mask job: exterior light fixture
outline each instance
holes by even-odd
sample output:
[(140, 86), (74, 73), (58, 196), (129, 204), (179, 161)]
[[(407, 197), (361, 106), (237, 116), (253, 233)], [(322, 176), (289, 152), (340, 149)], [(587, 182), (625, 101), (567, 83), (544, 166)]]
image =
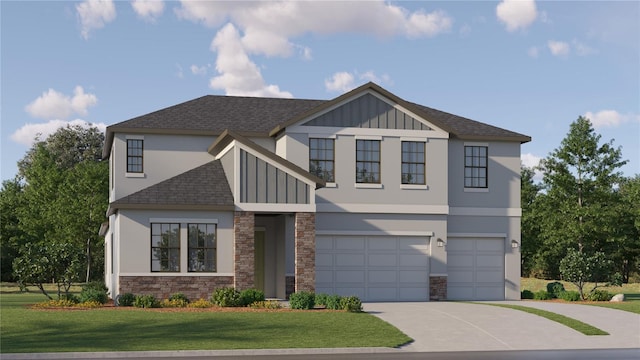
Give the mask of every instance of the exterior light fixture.
[(438, 238), (437, 241), (437, 247), (443, 247), (444, 245), (444, 240), (443, 240), (440, 238)]
[(514, 248), (514, 249), (519, 247), (519, 244), (514, 238), (511, 242), (511, 247)]

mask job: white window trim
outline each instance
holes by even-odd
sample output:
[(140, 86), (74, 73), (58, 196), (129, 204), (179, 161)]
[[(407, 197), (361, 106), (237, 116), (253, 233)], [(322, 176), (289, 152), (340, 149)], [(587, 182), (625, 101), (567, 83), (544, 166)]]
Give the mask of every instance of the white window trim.
[(475, 193), (487, 193), (489, 192), (489, 188), (478, 188), (468, 187), (464, 187), (464, 192)]
[(336, 188), (338, 187), (337, 183), (333, 182), (328, 182), (325, 184), (325, 188)]
[[(401, 179), (400, 189), (411, 190), (428, 190), (429, 188), (427, 184), (427, 163), (426, 165), (427, 149), (426, 144), (428, 143), (428, 139), (423, 138), (411, 137), (400, 137), (401, 145), (400, 155), (402, 156), (402, 142), (423, 142), (425, 147), (425, 175), (424, 173), (425, 180), (425, 184), (403, 184)], [(402, 164), (402, 157), (400, 163)], [(401, 170), (401, 176), (402, 174), (402, 168)]]
[(429, 189), (428, 185), (424, 184), (400, 184), (400, 189), (407, 190), (429, 190)]
[(355, 188), (368, 189), (383, 189), (384, 187), (385, 186), (381, 183), (355, 183), (354, 186)]
[[(128, 159), (127, 146), (127, 142), (126, 140), (143, 140), (144, 142), (144, 135), (125, 135), (125, 155), (126, 155), (125, 162), (125, 170), (128, 166), (127, 165)], [(137, 173), (125, 172), (125, 177), (130, 178), (145, 178), (146, 176), (145, 172)], [(143, 149), (143, 162), (144, 160), (144, 147)]]
[(126, 172), (125, 175), (125, 177), (130, 178), (145, 178), (146, 176), (146, 174), (144, 173), (134, 173)]
[(464, 186), (464, 178), (465, 174), (464, 171), (465, 163), (466, 159), (466, 155), (464, 147), (470, 146), (485, 147), (487, 148), (487, 180), (489, 176), (489, 159), (490, 161), (489, 152), (489, 143), (477, 142), (464, 142), (463, 149), (463, 155), (465, 158), (463, 158), (463, 184), (464, 192), (475, 193), (489, 193), (489, 186), (484, 188), (476, 187), (468, 187)]

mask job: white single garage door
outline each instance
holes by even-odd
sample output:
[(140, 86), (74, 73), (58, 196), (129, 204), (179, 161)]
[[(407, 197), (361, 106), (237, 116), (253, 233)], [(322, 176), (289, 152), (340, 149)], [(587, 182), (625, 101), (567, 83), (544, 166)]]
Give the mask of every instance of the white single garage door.
[(344, 296), (354, 295), (365, 301), (427, 301), (429, 297), (428, 291), (429, 267), (428, 237), (392, 236), (336, 236), (318, 235), (316, 239), (316, 293), (338, 294)]
[(504, 253), (504, 239), (496, 238), (449, 238), (447, 242), (447, 270), (448, 274), (447, 285), (447, 298), (451, 300), (505, 300)]

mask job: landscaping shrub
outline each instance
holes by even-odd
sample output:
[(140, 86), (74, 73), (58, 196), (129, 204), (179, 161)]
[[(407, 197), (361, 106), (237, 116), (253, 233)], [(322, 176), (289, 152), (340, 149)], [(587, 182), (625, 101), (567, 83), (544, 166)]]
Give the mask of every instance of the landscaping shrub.
[(314, 308), (315, 304), (315, 297), (314, 293), (303, 291), (299, 291), (301, 292), (296, 292), (291, 294), (289, 299), (290, 309), (301, 309), (306, 310)]
[(202, 298), (188, 304), (187, 307), (192, 308), (209, 308), (214, 306), (215, 305), (211, 302), (205, 299), (202, 299)]
[(67, 300), (72, 302), (76, 304), (80, 302), (80, 298), (77, 296), (73, 294), (62, 294), (60, 298), (60, 300)]
[(608, 292), (604, 290), (594, 290), (593, 292), (588, 295), (587, 300), (592, 301), (609, 301), (614, 296)]
[(521, 293), (521, 299), (533, 299), (534, 297), (534, 295), (532, 291), (524, 289)]
[(156, 298), (152, 295), (139, 295), (137, 296), (136, 296), (133, 304), (135, 307), (144, 308), (152, 308), (160, 306)]
[(332, 310), (339, 310), (343, 309), (342, 302), (342, 297), (338, 295), (330, 295), (327, 297), (326, 304), (326, 308)]
[(106, 288), (102, 288), (98, 286), (85, 286), (82, 290), (79, 296), (79, 299), (81, 303), (89, 302), (93, 301), (94, 302), (99, 302), (100, 304), (104, 304), (108, 301), (108, 296)]
[(76, 305), (76, 303), (72, 301), (64, 299), (60, 299), (56, 300), (47, 300), (47, 301), (35, 304), (33, 307), (40, 308), (64, 307), (72, 307)]
[(563, 291), (559, 293), (558, 298), (559, 298), (566, 301), (577, 301), (581, 300), (579, 292), (575, 291)]
[(181, 308), (186, 307), (190, 303), (186, 300), (182, 299), (165, 299), (160, 303), (160, 307), (167, 308)]
[(189, 302), (189, 299), (183, 293), (179, 292), (177, 293), (171, 294), (169, 298), (170, 301), (180, 301), (185, 303), (186, 304), (190, 303)]
[(363, 311), (362, 307), (362, 303), (361, 301), (358, 297), (354, 296), (350, 296), (346, 297), (343, 297), (340, 301), (341, 308), (349, 312), (361, 312)]
[(553, 298), (551, 294), (548, 292), (544, 290), (540, 290), (534, 294), (534, 299), (537, 300), (549, 300)]
[(123, 306), (128, 307), (133, 306), (136, 297), (134, 294), (130, 293), (125, 293), (120, 295), (119, 295), (116, 300), (116, 305), (119, 306)]
[(315, 304), (321, 306), (327, 306), (327, 300), (329, 295), (324, 293), (320, 293), (315, 295)]
[(229, 287), (217, 288), (213, 293), (211, 301), (215, 304), (222, 307), (237, 307), (242, 306), (242, 301), (240, 297), (240, 292), (233, 288)]
[(282, 308), (282, 305), (277, 301), (271, 300), (268, 300), (264, 301), (256, 301), (249, 305), (251, 308), (262, 309), (278, 309)]
[(83, 302), (75, 305), (75, 306), (83, 308), (99, 308), (103, 306), (103, 303), (101, 303), (97, 301), (89, 300), (90, 301)]
[(546, 289), (547, 287), (547, 292), (554, 298), (558, 298), (559, 294), (564, 291), (565, 291), (565, 289), (562, 283), (555, 281), (556, 282), (551, 282), (547, 284)]
[(265, 300), (265, 296), (263, 292), (259, 290), (255, 289), (247, 289), (240, 292), (240, 296), (241, 302), (243, 306), (248, 306), (256, 302), (266, 301)]

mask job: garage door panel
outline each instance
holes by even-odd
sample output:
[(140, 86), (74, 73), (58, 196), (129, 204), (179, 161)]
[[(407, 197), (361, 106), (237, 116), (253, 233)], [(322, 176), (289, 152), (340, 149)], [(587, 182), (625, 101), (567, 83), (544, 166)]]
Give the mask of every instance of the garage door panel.
[(368, 240), (368, 245), (370, 250), (395, 250), (397, 247), (397, 243), (394, 237), (377, 236), (375, 237), (370, 237)]
[(371, 266), (396, 266), (397, 264), (397, 258), (396, 256), (392, 256), (388, 254), (369, 254), (368, 257), (368, 265)]
[(428, 257), (425, 255), (414, 255), (400, 254), (400, 265), (404, 267), (417, 266), (426, 268), (428, 265)]
[(377, 271), (368, 271), (368, 281), (373, 284), (378, 283), (393, 283), (397, 282), (397, 272), (393, 270), (385, 271), (375, 270)]
[(365, 237), (335, 237), (335, 249), (342, 250), (364, 250), (365, 244)]
[(417, 271), (405, 270), (399, 272), (399, 279), (400, 283), (421, 283), (423, 284), (428, 282), (428, 273), (424, 271)]
[(344, 266), (364, 266), (365, 263), (363, 254), (358, 253), (356, 254), (339, 254), (335, 255), (336, 259), (335, 265), (339, 267)]
[(447, 298), (454, 300), (504, 300), (504, 239), (482, 238), (478, 239), (471, 238), (457, 239), (449, 238), (447, 245), (447, 267), (448, 271), (447, 290)]
[(345, 296), (350, 295), (355, 295), (366, 301), (423, 301), (428, 299), (429, 263), (429, 252), (427, 237), (371, 236), (332, 236), (324, 235), (317, 238), (316, 257), (316, 291)]

